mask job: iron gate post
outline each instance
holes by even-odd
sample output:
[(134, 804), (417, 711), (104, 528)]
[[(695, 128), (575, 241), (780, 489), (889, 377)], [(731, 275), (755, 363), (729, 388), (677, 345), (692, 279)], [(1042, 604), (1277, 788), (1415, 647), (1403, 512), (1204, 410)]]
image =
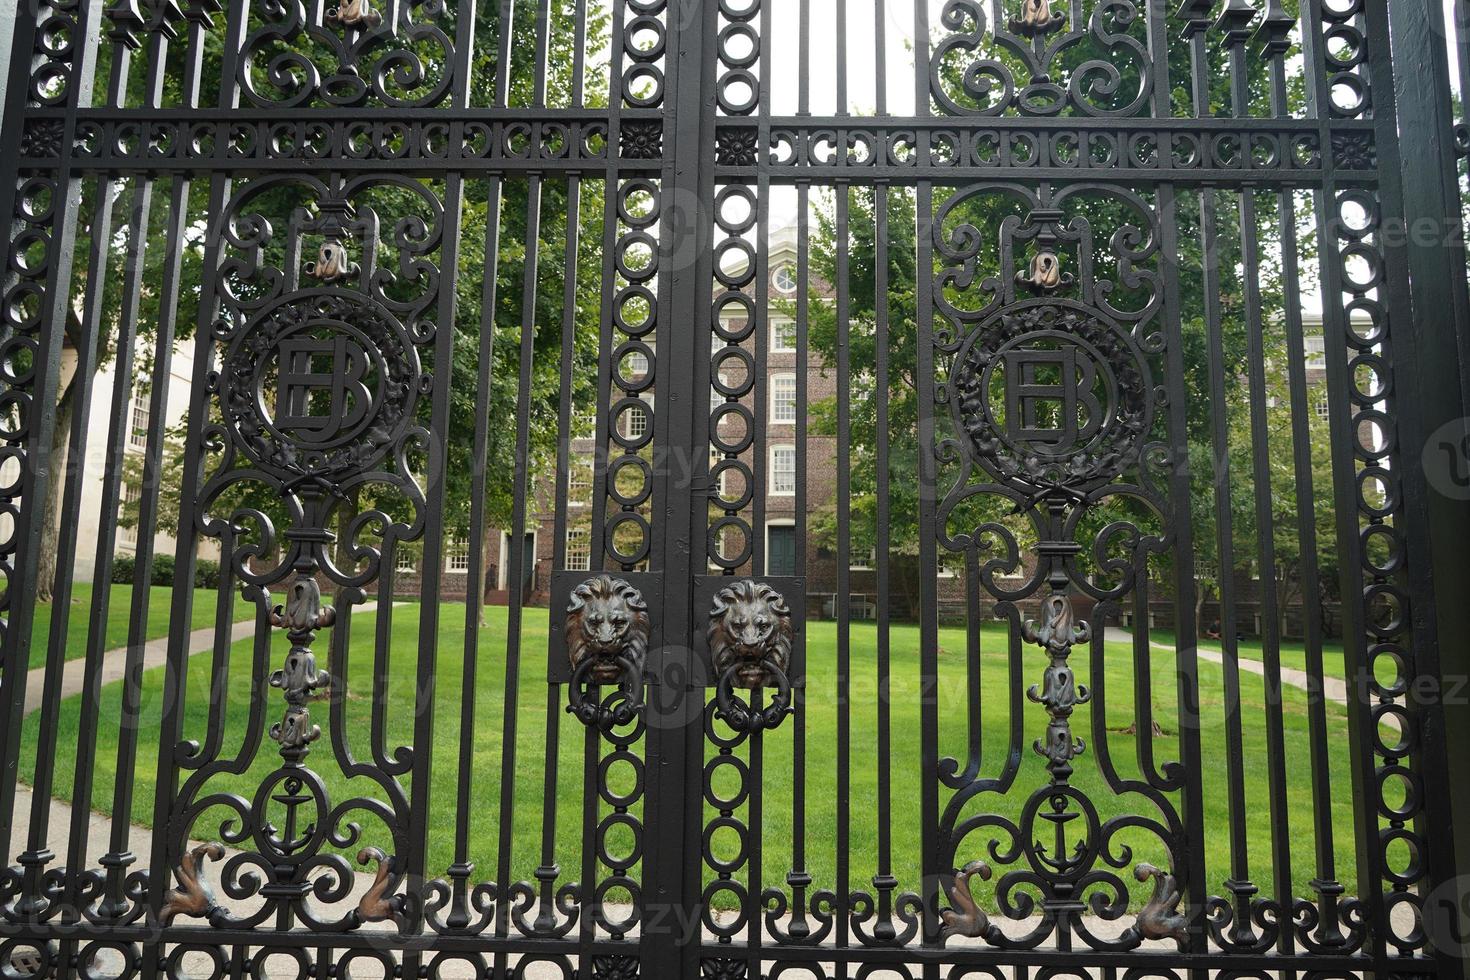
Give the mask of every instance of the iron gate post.
[[(1447, 472), (1456, 459), (1463, 465), (1470, 435), (1470, 293), (1467, 289), (1464, 232), (1445, 19), (1440, 3), (1384, 4), (1392, 51), (1380, 44), (1374, 74), (1392, 62), (1396, 111), (1381, 113), (1378, 123), (1387, 211), (1403, 219), (1401, 242), (1386, 242), (1401, 280), (1390, 287), (1406, 291), (1412, 310), (1412, 329), (1395, 340), (1393, 390), (1403, 394), (1395, 403), (1403, 446), (1407, 551), (1423, 557), (1410, 563), (1416, 680), (1430, 683), (1431, 697), (1419, 699), (1421, 748), (1430, 854), (1418, 856), (1428, 867), (1430, 891), (1424, 905), (1430, 942), (1456, 939), (1442, 932), (1464, 914), (1464, 900), (1470, 893), (1464, 855), (1470, 852), (1470, 781), (1452, 778), (1450, 746), (1470, 741), (1470, 706), (1464, 681), (1470, 674), (1470, 605), (1470, 568), (1463, 543), (1470, 540), (1470, 495), (1458, 492)], [(1435, 947), (1441, 977), (1470, 977), (1470, 959), (1461, 940), (1458, 948)]]
[(704, 204), (713, 196), (713, 80), (706, 70), (715, 35), (708, 28), (708, 3), (671, 0), (668, 11), (675, 55), (666, 71), (672, 86), (664, 104), (665, 133), (673, 136), (664, 169), (660, 266), (670, 270), (661, 295), (660, 358), (664, 363), (655, 444), (663, 447), (663, 460), (655, 460), (664, 503), (662, 568), (664, 573), (663, 646), (650, 660), (650, 682), (659, 688), (650, 701), (647, 759), (650, 783), (646, 824), (650, 843), (645, 856), (643, 977), (697, 977), (701, 928), (696, 902), (700, 871), (698, 830), (703, 800), (694, 788), (700, 785), (704, 685), (696, 674), (692, 591), (695, 555), (702, 555), (707, 506), (697, 506), (697, 462), (691, 448), (700, 444), (697, 366), (708, 361), (700, 340), (707, 344), (712, 275), (708, 244), (713, 233), (713, 216)]

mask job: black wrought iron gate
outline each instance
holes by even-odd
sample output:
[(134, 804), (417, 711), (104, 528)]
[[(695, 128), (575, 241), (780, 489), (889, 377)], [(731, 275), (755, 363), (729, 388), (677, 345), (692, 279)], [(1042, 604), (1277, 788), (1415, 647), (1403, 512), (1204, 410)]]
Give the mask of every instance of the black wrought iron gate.
[(1327, 0), (291, 0), (37, 0), (20, 11), (6, 99), (0, 208), (10, 216), (0, 349), (0, 562), (5, 576), (0, 743), (0, 974), (7, 978), (914, 977), (1451, 976), (1466, 962), (1449, 741), (1467, 718), (1454, 680), (1464, 669), (1466, 307), (1449, 53), (1470, 54), (1433, 4)]

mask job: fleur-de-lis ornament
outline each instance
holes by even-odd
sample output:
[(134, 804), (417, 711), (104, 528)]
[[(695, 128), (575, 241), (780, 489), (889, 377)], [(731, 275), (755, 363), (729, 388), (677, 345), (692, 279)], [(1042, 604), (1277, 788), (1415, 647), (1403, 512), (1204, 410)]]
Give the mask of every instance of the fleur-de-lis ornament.
[(308, 702), (324, 698), (331, 682), (329, 676), (318, 669), (311, 645), (317, 632), (335, 623), (335, 608), (322, 606), (319, 587), (309, 572), (302, 572), (292, 584), (287, 604), (274, 608), (271, 614), (272, 625), (285, 629), (292, 645), (283, 666), (269, 677), (270, 686), (282, 690), (287, 706), (283, 720), (272, 726), (269, 734), (280, 746), (280, 754), (289, 762), (299, 762), (308, 754), (310, 743), (320, 737), (320, 729), (311, 722)]
[(1043, 248), (1034, 255), (1029, 265), (1028, 271), (1016, 274), (1017, 281), (1038, 295), (1052, 292), (1073, 281), (1071, 275), (1062, 273), (1060, 259), (1057, 253), (1048, 248)]
[(325, 15), (325, 19), (330, 23), (345, 27), (352, 27), (360, 29), (371, 29), (377, 27), (382, 21), (382, 15), (372, 8), (370, 0), (345, 0), (340, 7), (330, 9)]
[(340, 240), (328, 238), (320, 245), (317, 261), (306, 265), (305, 270), (306, 274), (325, 283), (332, 283), (344, 278), (357, 275), (360, 270), (359, 265), (350, 261), (346, 245)]
[(1064, 13), (1052, 13), (1050, 0), (1023, 0), (1020, 16), (1011, 18), (1009, 25), (1011, 32), (1030, 38), (1047, 34), (1060, 29), (1067, 19)]

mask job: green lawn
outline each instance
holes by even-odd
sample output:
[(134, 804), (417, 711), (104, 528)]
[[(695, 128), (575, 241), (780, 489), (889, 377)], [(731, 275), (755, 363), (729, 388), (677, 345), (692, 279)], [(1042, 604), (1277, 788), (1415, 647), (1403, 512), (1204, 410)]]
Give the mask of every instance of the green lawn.
[[(1326, 677), (1346, 679), (1346, 672), (1343, 647), (1339, 641), (1328, 641), (1323, 644), (1323, 672)], [(1303, 640), (1282, 640), (1278, 646), (1281, 667), (1306, 671), (1306, 655)], [(1263, 641), (1258, 638), (1247, 637), (1237, 641), (1237, 650), (1241, 658), (1264, 662)], [(1175, 634), (1170, 630), (1150, 630), (1150, 642), (1173, 646)], [(1199, 641), (1199, 648), (1218, 652), (1223, 650), (1221, 639), (1204, 638)]]
[[(86, 654), (93, 593), (93, 583), (75, 583), (69, 612), (65, 660), (80, 659)], [(104, 650), (117, 649), (127, 644), (133, 589), (131, 585), (113, 584), (108, 597), (108, 611), (104, 633)], [(167, 636), (173, 588), (169, 586), (152, 586), (149, 590), (146, 640)], [(32, 668), (44, 666), (47, 655), (47, 645), (54, 605), (47, 603), (38, 605), (32, 629), (32, 641), (29, 664)], [(207, 628), (215, 622), (217, 591), (208, 589), (195, 589), (191, 629)], [(248, 604), (237, 596), (234, 617), (236, 621), (250, 616)]]
[[(479, 646), (472, 727), (470, 855), (481, 878), (497, 879), (500, 822), (511, 819), (511, 876), (526, 879), (539, 861), (541, 834), (549, 817), (542, 808), (547, 740), (546, 611), (527, 610), (519, 680), (512, 812), (499, 809), (505, 696), (505, 609), (494, 609)], [(821, 888), (836, 885), (838, 666), (834, 623), (810, 623), (807, 658), (807, 868)], [(1126, 813), (1156, 814), (1152, 804), (1135, 793), (1115, 796), (1098, 773), (1099, 746), (1091, 731), (1093, 710), (1105, 701), (1108, 749), (1121, 780), (1139, 777), (1139, 740), (1123, 731), (1132, 720), (1135, 691), (1132, 647), (1108, 644), (1098, 666), (1081, 648), (1073, 653), (1079, 679), (1106, 690), (1074, 715), (1074, 730), (1088, 741), (1073, 782), (1088, 791), (1105, 817)], [(891, 629), (891, 673), (893, 870), (906, 889), (920, 885), (918, 628), (902, 624)], [(850, 781), (848, 792), (850, 887), (864, 889), (877, 870), (878, 835), (876, 627), (865, 623), (852, 627)], [(453, 860), (464, 648), (464, 606), (445, 604), (439, 630), (429, 833), (430, 867), (439, 873)], [(1046, 660), (1037, 647), (1023, 646), (1013, 679), (1002, 625), (989, 623), (980, 633), (981, 775), (996, 776), (1008, 754), (1011, 698), (1040, 679)], [(1216, 889), (1229, 874), (1223, 682), (1219, 666), (1200, 664), (1205, 858)], [(1251, 877), (1270, 893), (1272, 819), (1266, 789), (1266, 730), (1261, 679), (1246, 673), (1242, 682), (1247, 837)], [(1287, 687), (1283, 709), (1288, 766), (1286, 819), (1294, 839), (1292, 877), (1301, 895), (1314, 875), (1306, 695)], [(792, 719), (762, 742), (765, 884), (781, 884), (791, 864)], [(556, 857), (568, 881), (580, 878), (584, 739), (580, 725), (563, 711), (564, 692), (554, 707), (558, 737), (555, 827)], [(386, 687), (386, 734), (379, 749), (388, 759), (411, 740), (420, 608), (404, 604), (390, 610), (392, 643), (382, 666)], [(281, 696), (262, 682), (286, 648), (278, 634), (267, 666), (253, 669), (250, 643), (233, 647), (223, 702), (227, 727), (220, 752), (227, 759), (240, 749), (252, 694), (265, 698), (264, 726), (280, 718)], [(358, 760), (372, 760), (373, 613), (354, 615), (343, 706), (347, 747)], [(941, 631), (939, 707), (942, 749), (964, 767), (969, 705), (965, 633), (957, 627)], [(1330, 774), (1335, 791), (1331, 812), (1340, 880), (1353, 881), (1353, 824), (1344, 708), (1328, 704)], [(982, 794), (964, 812), (1017, 816), (1028, 794), (1046, 779), (1031, 742), (1045, 731), (1045, 711), (1019, 696), (1021, 769), (1008, 795)], [(162, 674), (145, 674), (144, 711), (132, 819), (144, 824), (151, 819)], [(1154, 751), (1155, 769), (1179, 756), (1173, 656), (1155, 650), (1148, 665), (1162, 737), (1144, 740)], [(367, 778), (344, 779), (333, 759), (328, 705), (312, 712), (325, 731), (308, 761), (324, 775), (337, 801), (348, 795), (382, 795)], [(204, 741), (207, 727), (210, 656), (191, 660), (185, 737)], [(243, 776), (216, 776), (208, 789), (249, 795), (274, 768), (274, 744), (267, 739)], [(62, 715), (57, 787), (70, 792), (78, 705), (74, 698)], [(110, 809), (117, 728), (104, 726), (94, 807)], [(1132, 862), (1163, 862), (1159, 848), (1142, 832), (1125, 831), (1116, 840), (1133, 846)], [(229, 813), (220, 807), (203, 815), (192, 835), (211, 838)], [(984, 856), (991, 835), (975, 833), (961, 850), (961, 863)], [(380, 823), (362, 813), (364, 841), (388, 844)], [(120, 686), (104, 690), (102, 717), (118, 717)], [(625, 766), (610, 773), (623, 786), (632, 778)], [(725, 853), (737, 843), (716, 836), (715, 847)], [(26, 736), (34, 745), (37, 718), (26, 723)], [(317, 646), (325, 663), (328, 645), (325, 633)]]

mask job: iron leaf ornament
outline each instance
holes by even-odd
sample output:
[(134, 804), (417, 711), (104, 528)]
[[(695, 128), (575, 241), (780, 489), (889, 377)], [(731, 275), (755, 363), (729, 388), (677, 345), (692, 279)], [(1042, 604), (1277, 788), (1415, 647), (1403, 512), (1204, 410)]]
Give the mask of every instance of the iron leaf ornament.
[(288, 707), (282, 721), (271, 727), (270, 736), (279, 743), (282, 756), (292, 762), (299, 762), (309, 752), (309, 745), (321, 736), (319, 727), (312, 723), (308, 706), (311, 701), (324, 699), (330, 686), (330, 678), (326, 673), (318, 670), (312, 644), (318, 631), (332, 626), (337, 618), (335, 608), (322, 606), (320, 589), (314, 577), (307, 571), (302, 571), (291, 585), (287, 602), (275, 608), (271, 615), (272, 624), (285, 630), (292, 645), (281, 668), (272, 673), (269, 679), (270, 686), (281, 690)]
[(221, 910), (206, 874), (206, 861), (220, 862), (225, 857), (225, 849), (219, 843), (206, 843), (194, 846), (187, 851), (175, 871), (178, 886), (167, 893), (160, 914), (160, 922), (165, 926), (171, 924), (179, 915), (209, 919)]
[(1028, 38), (1035, 38), (1059, 30), (1065, 25), (1067, 18), (1066, 14), (1060, 11), (1053, 13), (1049, 0), (1022, 0), (1020, 16), (1010, 18), (1009, 27), (1012, 32)]
[(1152, 895), (1139, 913), (1135, 927), (1141, 939), (1150, 941), (1163, 940), (1174, 940), (1182, 951), (1188, 940), (1188, 918), (1178, 910), (1183, 897), (1174, 875), (1147, 863), (1141, 863), (1135, 867), (1135, 878), (1142, 883), (1153, 880), (1154, 884)]
[(1040, 623), (1034, 620), (1027, 621), (1021, 630), (1024, 639), (1043, 648), (1050, 658), (1041, 684), (1032, 686), (1028, 692), (1029, 699), (1045, 707), (1050, 717), (1046, 736), (1034, 743), (1035, 751), (1048, 759), (1048, 768), (1056, 781), (1064, 783), (1073, 771), (1069, 762), (1085, 750), (1085, 742), (1071, 733), (1070, 719), (1075, 707), (1090, 700), (1090, 694), (1085, 686), (1078, 685), (1068, 662), (1073, 645), (1091, 640), (1091, 628), (1087, 622), (1076, 620), (1070, 595), (1055, 593), (1042, 602), (1044, 618)]

